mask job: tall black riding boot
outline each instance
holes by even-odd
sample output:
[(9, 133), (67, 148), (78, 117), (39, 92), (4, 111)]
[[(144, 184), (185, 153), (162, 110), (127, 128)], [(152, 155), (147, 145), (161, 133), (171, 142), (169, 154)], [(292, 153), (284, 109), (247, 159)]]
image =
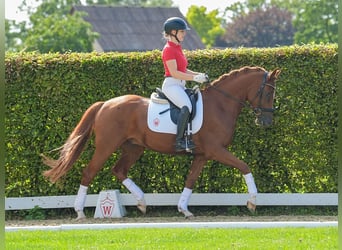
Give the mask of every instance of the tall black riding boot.
[(185, 150), (186, 149), (191, 150), (196, 147), (195, 146), (192, 141), (189, 141), (188, 144), (186, 142), (184, 138), (184, 133), (187, 126), (190, 114), (188, 107), (184, 106), (181, 109), (180, 114), (178, 120), (177, 127), (177, 131), (176, 140), (175, 149), (177, 152)]

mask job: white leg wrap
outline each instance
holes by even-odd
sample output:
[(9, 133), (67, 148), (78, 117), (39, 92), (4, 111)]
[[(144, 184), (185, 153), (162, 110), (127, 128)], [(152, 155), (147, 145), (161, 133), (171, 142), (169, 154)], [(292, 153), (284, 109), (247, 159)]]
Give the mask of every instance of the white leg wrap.
[(144, 200), (144, 194), (142, 190), (129, 178), (127, 178), (122, 182), (123, 184), (131, 193), (138, 201)]
[(256, 201), (257, 189), (254, 180), (253, 175), (250, 173), (245, 175), (244, 176), (248, 189), (248, 193), (250, 194), (250, 198), (247, 201), (247, 207), (251, 212), (255, 212), (256, 206)]
[(87, 191), (88, 187), (81, 185), (78, 191), (76, 199), (75, 198), (74, 208), (76, 212), (83, 212), (84, 207), (86, 199)]
[(252, 173), (251, 173), (244, 175), (244, 177), (247, 185), (248, 191), (248, 193), (252, 196), (256, 196), (257, 192), (257, 190), (254, 180)]
[(178, 210), (181, 211), (188, 211), (188, 204), (190, 197), (192, 193), (192, 190), (188, 188), (184, 187), (186, 188), (184, 188), (179, 200), (178, 205)]

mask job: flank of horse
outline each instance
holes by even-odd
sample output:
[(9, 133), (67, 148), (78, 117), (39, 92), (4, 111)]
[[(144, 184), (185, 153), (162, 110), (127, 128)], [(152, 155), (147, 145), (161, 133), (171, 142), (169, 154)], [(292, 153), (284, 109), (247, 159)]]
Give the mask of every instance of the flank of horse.
[[(143, 191), (128, 176), (128, 172), (131, 167), (141, 156), (146, 148), (165, 154), (177, 154), (174, 149), (175, 135), (171, 134), (152, 132), (147, 125), (147, 112), (150, 99), (135, 95), (125, 95), (102, 102), (97, 102), (90, 106), (83, 115), (80, 121), (60, 150), (60, 155), (58, 160), (51, 159), (43, 155), (43, 160), (51, 169), (44, 172), (44, 176), (48, 177), (53, 184), (68, 172), (80, 155), (91, 135), (95, 133), (95, 150), (91, 160), (88, 165), (83, 171), (79, 190), (75, 202), (75, 210), (79, 220), (85, 217), (83, 211), (88, 187), (96, 175), (114, 151), (121, 149), (121, 156), (112, 169), (112, 173), (132, 194), (136, 198), (138, 207), (144, 214), (146, 210), (146, 204)], [(280, 70), (275, 68), (271, 73), (260, 67), (244, 67), (223, 75), (206, 86), (201, 92), (203, 99), (203, 123), (201, 128), (192, 138), (196, 146), (192, 153), (194, 157), (186, 180), (184, 189), (179, 199), (178, 210), (187, 217), (194, 216), (188, 209), (188, 203), (195, 183), (208, 160), (215, 160), (227, 166), (236, 168), (244, 175), (249, 195), (246, 206), (253, 212), (256, 208), (257, 189), (250, 169), (246, 163), (240, 160), (227, 150), (227, 146), (231, 144), (237, 119), (243, 107), (251, 108), (256, 116), (255, 124), (266, 127), (272, 125), (273, 115), (273, 104), (275, 95), (276, 83)]]

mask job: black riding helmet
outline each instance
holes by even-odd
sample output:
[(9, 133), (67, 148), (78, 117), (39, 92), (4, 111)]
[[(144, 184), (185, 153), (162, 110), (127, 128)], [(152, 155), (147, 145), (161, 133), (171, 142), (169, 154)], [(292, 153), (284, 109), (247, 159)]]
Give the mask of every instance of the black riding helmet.
[(190, 30), (190, 29), (187, 24), (182, 18), (176, 17), (172, 17), (168, 19), (164, 22), (164, 31), (166, 34), (171, 35), (171, 30), (176, 30), (178, 33), (178, 30)]

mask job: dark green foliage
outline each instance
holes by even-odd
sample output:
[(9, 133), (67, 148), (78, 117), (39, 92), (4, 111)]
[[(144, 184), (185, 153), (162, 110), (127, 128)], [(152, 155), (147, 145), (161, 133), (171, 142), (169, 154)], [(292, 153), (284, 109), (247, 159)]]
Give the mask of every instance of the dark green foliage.
[[(84, 111), (94, 102), (126, 94), (137, 94), (148, 97), (156, 87), (160, 87), (163, 80), (163, 69), (159, 50), (145, 53), (80, 53), (58, 54), (16, 53), (6, 54), (6, 115), (5, 119), (6, 147), (6, 197), (75, 194), (79, 186), (82, 170), (87, 164), (93, 152), (92, 140), (67, 176), (56, 185), (52, 185), (41, 175), (48, 167), (43, 165), (40, 156), (41, 152), (57, 159), (56, 152), (49, 152), (62, 145), (78, 122)], [(280, 108), (275, 114), (273, 127), (266, 129), (257, 128), (254, 124), (254, 116), (250, 110), (244, 109), (238, 121), (233, 143), (229, 149), (242, 160), (249, 164), (255, 177), (259, 192), (337, 192), (337, 45), (307, 45), (264, 49), (239, 49), (186, 51), (191, 69), (208, 73), (212, 80), (225, 73), (243, 66), (261, 66), (270, 71), (279, 67), (282, 71), (278, 81), (276, 103)], [(147, 151), (130, 171), (130, 176), (146, 192), (181, 192), (191, 162), (192, 156), (174, 157)], [(237, 170), (225, 167), (217, 162), (209, 161), (195, 187), (195, 192), (247, 192), (242, 176)], [(110, 170), (121, 152), (116, 152), (91, 184), (89, 193), (97, 193), (103, 189), (119, 189), (123, 192), (127, 192), (111, 174)]]
[(26, 220), (42, 220), (46, 219), (45, 210), (44, 210), (38, 206), (35, 206), (35, 207), (28, 211), (28, 213), (25, 217)]

